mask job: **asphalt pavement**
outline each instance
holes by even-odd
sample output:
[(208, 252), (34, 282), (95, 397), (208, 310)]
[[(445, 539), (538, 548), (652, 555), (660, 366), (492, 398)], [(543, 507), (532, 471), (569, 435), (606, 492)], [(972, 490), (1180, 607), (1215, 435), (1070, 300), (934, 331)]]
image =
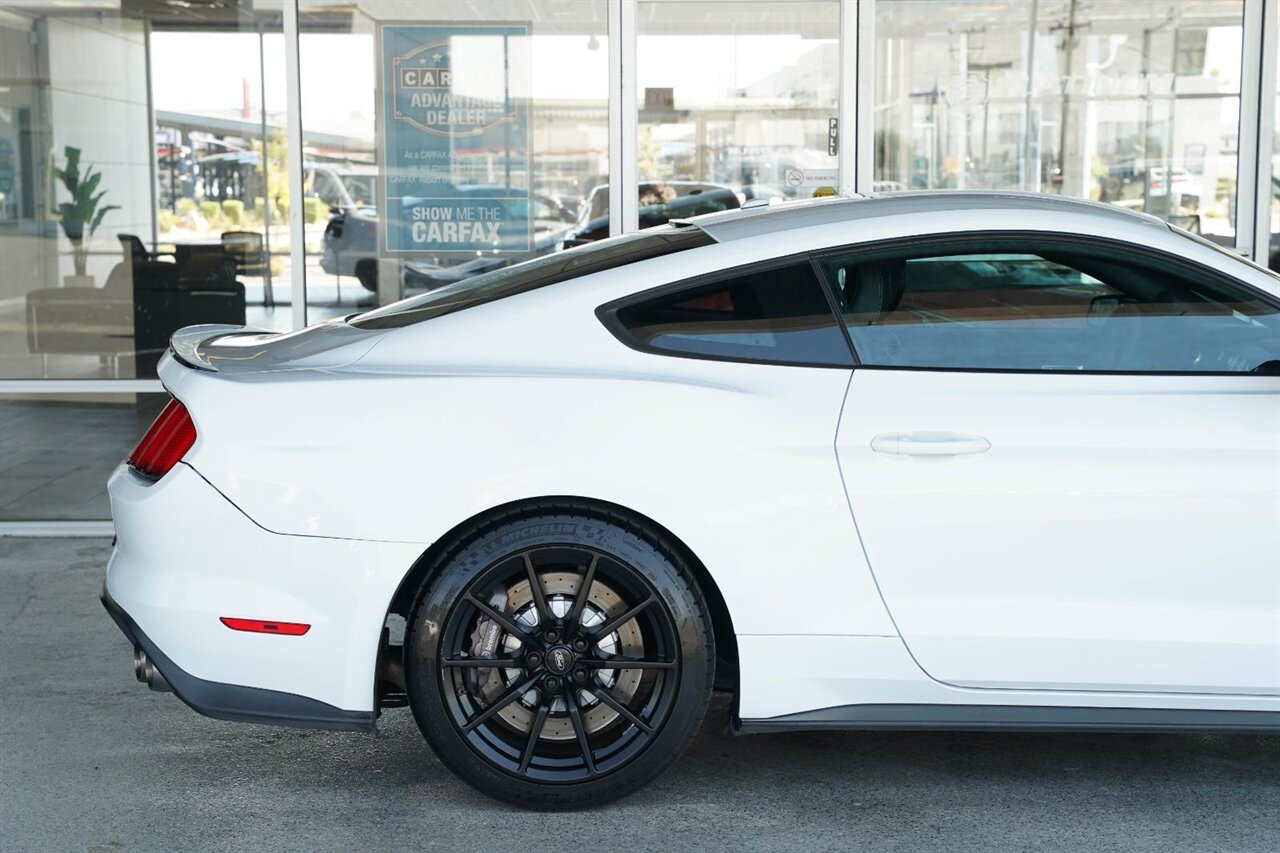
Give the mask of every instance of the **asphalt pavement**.
[(232, 724), (199, 717), (171, 695), (153, 694), (132, 678), (130, 647), (97, 601), (109, 547), (105, 540), (0, 538), (0, 849), (8, 851), (447, 849), (451, 851), (638, 850), (1280, 850), (1280, 736), (913, 733), (813, 733), (736, 737), (725, 732), (726, 703), (719, 699), (693, 748), (663, 777), (636, 795), (604, 808), (568, 814), (528, 813), (491, 800), (458, 782), (431, 754), (405, 708), (385, 712), (378, 737)]

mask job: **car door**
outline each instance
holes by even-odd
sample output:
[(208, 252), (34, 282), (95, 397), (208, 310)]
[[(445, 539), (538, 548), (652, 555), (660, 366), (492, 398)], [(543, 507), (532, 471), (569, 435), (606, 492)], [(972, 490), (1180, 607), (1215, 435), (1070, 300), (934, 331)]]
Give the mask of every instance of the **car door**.
[(972, 236), (827, 256), (820, 264), (837, 297), (861, 364), (852, 378), (837, 437), (838, 458), (863, 546), (890, 614), (916, 661), (933, 679), (963, 687), (1268, 695), (1280, 693), (1280, 375), (1280, 314), (1272, 297), (1208, 269), (1128, 245), (1060, 238)]

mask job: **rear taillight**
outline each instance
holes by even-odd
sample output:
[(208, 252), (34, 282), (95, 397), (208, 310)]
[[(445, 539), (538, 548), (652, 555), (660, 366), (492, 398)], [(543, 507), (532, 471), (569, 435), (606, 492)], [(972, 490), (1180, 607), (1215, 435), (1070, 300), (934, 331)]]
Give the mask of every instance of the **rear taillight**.
[(196, 432), (194, 424), (185, 407), (175, 399), (171, 399), (147, 431), (128, 459), (130, 466), (143, 475), (158, 480), (174, 467), (195, 442)]

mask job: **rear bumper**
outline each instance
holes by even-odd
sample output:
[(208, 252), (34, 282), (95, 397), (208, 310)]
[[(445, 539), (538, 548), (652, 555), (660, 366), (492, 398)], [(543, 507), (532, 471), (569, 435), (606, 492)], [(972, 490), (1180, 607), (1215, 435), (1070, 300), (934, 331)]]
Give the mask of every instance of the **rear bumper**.
[(114, 600), (104, 587), (101, 600), (108, 613), (135, 648), (142, 649), (176, 695), (186, 704), (198, 713), (215, 719), (308, 728), (365, 732), (372, 732), (377, 728), (373, 711), (346, 711), (312, 699), (278, 691), (216, 682), (198, 678), (185, 671), (170, 659)]
[[(181, 699), (198, 711), (219, 718), (362, 730), (373, 728), (377, 661), (387, 610), (398, 585), (424, 549), (420, 544), (388, 543), (276, 534), (256, 524), (188, 465), (181, 462), (157, 482), (148, 482), (123, 465), (110, 477), (109, 491), (117, 537), (104, 582), (104, 603), (126, 635), (144, 651)], [(220, 617), (304, 623), (312, 627), (303, 637), (231, 631)]]

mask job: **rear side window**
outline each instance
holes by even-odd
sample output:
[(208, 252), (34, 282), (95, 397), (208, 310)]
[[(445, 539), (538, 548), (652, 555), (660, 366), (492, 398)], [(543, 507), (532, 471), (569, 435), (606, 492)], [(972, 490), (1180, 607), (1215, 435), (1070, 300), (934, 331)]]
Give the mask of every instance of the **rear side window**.
[(824, 366), (850, 366), (851, 353), (812, 267), (808, 262), (742, 273), (712, 283), (695, 285), (617, 308), (615, 330), (631, 345), (644, 349), (710, 358)]
[(713, 239), (700, 229), (693, 227), (679, 228), (671, 227), (609, 239), (530, 260), (461, 281), (351, 318), (350, 325), (367, 329), (382, 329), (406, 326), (449, 313), (572, 279), (636, 262), (714, 243)]
[(967, 369), (1130, 372), (1275, 372), (1280, 366), (1280, 311), (1243, 287), (1216, 275), (1116, 247), (1044, 237), (940, 242), (929, 249), (858, 253), (821, 262), (836, 296), (861, 364), (871, 366)]

